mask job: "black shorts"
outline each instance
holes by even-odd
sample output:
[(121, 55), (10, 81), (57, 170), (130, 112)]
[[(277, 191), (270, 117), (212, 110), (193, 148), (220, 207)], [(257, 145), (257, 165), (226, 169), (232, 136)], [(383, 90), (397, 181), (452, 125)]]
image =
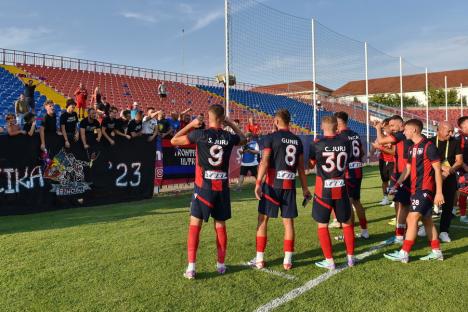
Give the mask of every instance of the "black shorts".
[(230, 191), (229, 189), (225, 189), (221, 191), (214, 191), (200, 188), (195, 185), (194, 192), (192, 197), (191, 206), (191, 216), (201, 219), (207, 222), (210, 216), (214, 219), (220, 221), (225, 221), (231, 218), (231, 208)]
[(418, 190), (415, 194), (411, 195), (411, 205), (410, 212), (416, 212), (420, 213), (423, 217), (429, 217), (432, 215), (433, 203), (433, 196), (432, 192), (428, 191)]
[(344, 223), (350, 219), (352, 211), (350, 202), (348, 197), (346, 196), (340, 199), (332, 200), (334, 199), (324, 199), (317, 197), (319, 196), (314, 195), (314, 199), (312, 212), (312, 216), (315, 221), (322, 223), (328, 224), (330, 220), (330, 215), (333, 209), (338, 222)]
[(349, 197), (355, 200), (360, 200), (361, 191), (361, 187), (362, 179), (348, 179), (350, 180), (346, 180), (346, 184)]
[(388, 182), (390, 179), (392, 175), (394, 168), (394, 162), (387, 162), (381, 159), (379, 159), (379, 169), (382, 182)]
[(167, 94), (165, 93), (161, 93), (158, 95), (162, 98), (166, 98), (167, 96)]
[(257, 166), (241, 166), (240, 171), (240, 175), (245, 176), (247, 176), (249, 171), (252, 174), (250, 175), (256, 177), (257, 175)]
[[(409, 178), (403, 182), (402, 185), (400, 185), (395, 194), (394, 197), (393, 201), (396, 202), (400, 203), (407, 206), (410, 205), (411, 201), (410, 199), (411, 195)], [(391, 177), (393, 185), (399, 178), (400, 174), (393, 173), (392, 178)]]
[(259, 203), (258, 208), (258, 212), (272, 218), (278, 218), (278, 210), (281, 209), (281, 218), (294, 218), (298, 216), (298, 213), (296, 201), (296, 189), (279, 189), (273, 188), (265, 183), (263, 183), (262, 189), (263, 195)]

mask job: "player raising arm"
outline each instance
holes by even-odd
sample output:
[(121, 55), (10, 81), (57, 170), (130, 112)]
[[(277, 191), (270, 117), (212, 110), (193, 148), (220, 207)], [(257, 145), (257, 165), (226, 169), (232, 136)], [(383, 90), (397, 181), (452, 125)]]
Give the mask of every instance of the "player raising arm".
[[(245, 145), (245, 137), (237, 126), (225, 117), (223, 106), (217, 104), (208, 107), (209, 129), (199, 129), (202, 123), (198, 118), (195, 119), (177, 133), (171, 140), (172, 145), (186, 145), (191, 143), (197, 145), (195, 181), (194, 191), (191, 203), (191, 214), (189, 228), (187, 248), (188, 256), (188, 266), (183, 276), (189, 279), (195, 279), (196, 269), (195, 265), (200, 233), (203, 221), (207, 222), (210, 216), (214, 219), (217, 247), (217, 270), (219, 274), (224, 274), (226, 270), (225, 261), (227, 242), (227, 237), (225, 221), (231, 218), (231, 206), (228, 174), (230, 156), (234, 145)], [(235, 135), (222, 129), (223, 124), (233, 128)]]
[(417, 236), (418, 226), (418, 220), (422, 219), (432, 251), (429, 255), (421, 258), (421, 260), (444, 260), (440, 247), (437, 231), (432, 220), (432, 208), (434, 204), (438, 206), (442, 205), (444, 201), (442, 190), (442, 177), (440, 160), (435, 145), (424, 137), (421, 133), (423, 126), (422, 122), (417, 119), (412, 119), (406, 122), (404, 133), (408, 140), (412, 140), (414, 144), (409, 150), (408, 163), (400, 177), (390, 192), (394, 192), (405, 179), (410, 178), (411, 186), (411, 208), (406, 221), (408, 227), (401, 251), (396, 251), (390, 254), (384, 254), (385, 257), (393, 261), (399, 261), (405, 263), (409, 262), (409, 254)]
[[(296, 200), (296, 188), (295, 184), (296, 176), (296, 172), (298, 172), (303, 192), (304, 198), (310, 198), (311, 195), (307, 187), (307, 179), (305, 173), (303, 155), (303, 146), (301, 140), (289, 130), (289, 124), (291, 119), (289, 111), (285, 109), (277, 110), (274, 119), (274, 125), (277, 131), (265, 137), (264, 142), (263, 156), (261, 162), (255, 188), (255, 196), (260, 201), (258, 207), (258, 222), (256, 236), (256, 257), (249, 263), (254, 266), (260, 269), (265, 266), (264, 257), (264, 253), (267, 241), (267, 226), (269, 218), (277, 218), (280, 209), (283, 221), (284, 229), (284, 257), (283, 266), (286, 271), (292, 269), (292, 257), (294, 250), (294, 241), (295, 237), (294, 226), (294, 219), (298, 216)], [(266, 176), (265, 182), (262, 180)]]

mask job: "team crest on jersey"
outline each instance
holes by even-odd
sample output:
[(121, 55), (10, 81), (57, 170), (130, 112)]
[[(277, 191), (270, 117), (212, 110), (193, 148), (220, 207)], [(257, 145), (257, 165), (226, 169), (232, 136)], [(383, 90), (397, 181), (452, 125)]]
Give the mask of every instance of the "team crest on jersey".
[(413, 155), (422, 155), (424, 151), (424, 148), (414, 148), (412, 152)]
[(296, 178), (296, 174), (294, 172), (283, 170), (281, 170), (277, 172), (277, 179), (286, 180), (294, 180)]

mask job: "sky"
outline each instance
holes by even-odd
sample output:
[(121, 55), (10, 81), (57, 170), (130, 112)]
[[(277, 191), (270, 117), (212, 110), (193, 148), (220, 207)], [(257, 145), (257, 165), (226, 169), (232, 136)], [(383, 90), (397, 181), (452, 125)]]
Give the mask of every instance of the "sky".
[[(177, 1), (173, 0), (88, 0), (74, 1), (62, 0), (22, 1), (0, 0), (0, 48), (6, 48), (74, 57), (212, 77), (224, 70), (224, 0)], [(434, 71), (467, 68), (468, 44), (468, 17), (468, 2), (453, 0), (443, 4), (439, 1), (401, 0), (259, 0), (266, 5), (292, 15), (309, 19), (313, 18), (334, 31), (359, 41), (366, 41), (373, 47), (390, 55), (404, 57), (406, 61)]]

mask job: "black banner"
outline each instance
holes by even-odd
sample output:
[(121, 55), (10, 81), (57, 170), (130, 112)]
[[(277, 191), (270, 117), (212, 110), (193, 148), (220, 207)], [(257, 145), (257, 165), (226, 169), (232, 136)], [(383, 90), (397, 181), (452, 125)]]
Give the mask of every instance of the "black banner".
[(49, 135), (46, 139), (48, 153), (41, 153), (39, 136), (30, 137), (21, 135), (16, 137), (0, 136), (0, 215), (28, 213), (64, 208), (105, 204), (152, 198), (154, 187), (155, 165), (155, 141), (148, 142), (146, 136), (129, 140), (122, 138), (116, 138), (116, 144), (112, 147), (106, 142), (97, 143), (88, 150), (83, 149), (81, 142), (72, 143), (70, 149), (64, 149), (63, 138), (57, 135)]
[(157, 178), (155, 184), (157, 185), (161, 185), (193, 182), (195, 175), (195, 156), (196, 152), (194, 143), (189, 145), (176, 147), (172, 145), (169, 140), (165, 139), (157, 143), (157, 149), (162, 159), (158, 166), (162, 166), (162, 179)]

